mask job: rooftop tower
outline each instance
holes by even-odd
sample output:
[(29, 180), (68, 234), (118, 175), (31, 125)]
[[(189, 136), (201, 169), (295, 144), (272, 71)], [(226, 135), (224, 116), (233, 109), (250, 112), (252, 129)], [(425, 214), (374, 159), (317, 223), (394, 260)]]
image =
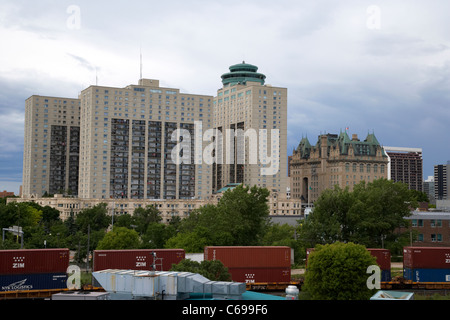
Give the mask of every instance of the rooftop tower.
[(257, 73), (258, 67), (250, 64), (246, 64), (244, 60), (241, 64), (237, 64), (229, 67), (230, 72), (222, 75), (222, 82), (224, 86), (228, 84), (231, 85), (240, 84), (245, 85), (248, 81), (257, 82), (264, 85), (266, 77), (265, 74)]

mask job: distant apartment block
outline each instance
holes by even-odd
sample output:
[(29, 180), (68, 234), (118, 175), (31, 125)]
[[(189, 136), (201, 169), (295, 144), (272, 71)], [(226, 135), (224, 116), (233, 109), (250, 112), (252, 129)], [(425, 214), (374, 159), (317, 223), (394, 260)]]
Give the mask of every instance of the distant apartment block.
[(448, 161), (448, 163), (444, 165), (435, 165), (434, 168), (434, 173), (435, 199), (438, 200), (448, 200), (449, 198), (448, 192), (449, 188), (449, 177), (448, 175), (450, 171), (450, 161)]
[(5, 190), (1, 192), (0, 193), (0, 198), (13, 197), (15, 196), (14, 192), (9, 192)]
[(420, 148), (385, 147), (384, 148), (389, 160), (388, 167), (388, 179), (397, 182), (402, 182), (408, 185), (411, 190), (423, 191), (423, 168), (422, 149)]
[[(201, 122), (204, 131), (213, 126), (213, 96), (180, 93), (179, 89), (160, 87), (159, 80), (141, 79), (138, 85), (130, 85), (124, 88), (114, 87), (91, 86), (81, 92), (81, 129), (80, 162), (79, 197), (83, 198), (102, 199), (112, 198), (119, 199), (125, 198), (134, 199), (200, 199), (210, 194), (211, 182), (210, 168), (206, 165), (194, 163), (194, 150), (195, 122)], [(174, 139), (172, 135), (177, 129), (185, 130), (191, 134), (190, 149), (191, 159), (188, 163), (175, 164), (172, 152), (179, 142), (178, 138)]]
[[(19, 203), (32, 201), (42, 206), (47, 206), (56, 209), (60, 212), (60, 217), (63, 221), (85, 209), (88, 209), (100, 204), (106, 204), (107, 214), (111, 216), (117, 216), (127, 214), (133, 215), (135, 209), (150, 206), (154, 206), (161, 213), (162, 223), (169, 223), (174, 217), (178, 217), (182, 219), (188, 217), (192, 211), (208, 204), (217, 204), (223, 194), (221, 191), (213, 195), (200, 199), (138, 199), (120, 198), (116, 199), (112, 198), (106, 199), (88, 199), (69, 197), (64, 197), (61, 195), (56, 195), (52, 197), (22, 198), (8, 198), (7, 203), (15, 202)], [(273, 192), (268, 196), (268, 207), (270, 216), (293, 217), (301, 215), (301, 200), (287, 198), (285, 194)]]
[(429, 199), (431, 204), (436, 204), (435, 197), (435, 187), (434, 176), (429, 176), (424, 182), (423, 184), (424, 188), (423, 192), (426, 193)]
[(23, 167), (23, 176), (22, 197), (36, 196), (40, 197), (44, 194), (67, 193), (77, 195), (78, 189), (78, 175), (80, 132), (80, 99), (75, 99), (34, 95), (25, 101), (25, 121)]

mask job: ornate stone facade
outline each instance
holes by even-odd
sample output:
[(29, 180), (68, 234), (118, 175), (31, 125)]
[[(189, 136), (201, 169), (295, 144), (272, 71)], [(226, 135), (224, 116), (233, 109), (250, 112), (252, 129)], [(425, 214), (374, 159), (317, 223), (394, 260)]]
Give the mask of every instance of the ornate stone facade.
[(355, 133), (350, 140), (346, 131), (339, 134), (324, 134), (319, 136), (316, 145), (312, 146), (306, 137), (301, 140), (297, 149), (293, 151), (292, 158), (290, 162), (291, 186), (291, 196), (295, 199), (300, 199), (304, 202), (310, 204), (314, 203), (325, 189), (332, 188), (336, 185), (342, 188), (348, 187), (351, 191), (353, 186), (362, 181), (369, 182), (381, 178), (387, 178), (387, 169), (388, 159), (386, 154), (374, 134), (368, 134), (364, 141), (360, 141)]

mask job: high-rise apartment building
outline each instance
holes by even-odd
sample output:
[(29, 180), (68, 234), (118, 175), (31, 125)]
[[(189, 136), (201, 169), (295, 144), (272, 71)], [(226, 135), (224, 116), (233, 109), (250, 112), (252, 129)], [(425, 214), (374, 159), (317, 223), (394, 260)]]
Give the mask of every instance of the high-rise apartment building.
[(424, 180), (423, 187), (424, 185), (424, 189), (423, 192), (426, 193), (429, 199), (431, 204), (436, 204), (435, 197), (435, 185), (434, 176), (428, 176), (428, 179)]
[(423, 191), (423, 170), (422, 149), (420, 148), (385, 147), (384, 148), (389, 160), (388, 167), (388, 179), (392, 180), (395, 182), (402, 182), (408, 185), (411, 190)]
[(293, 151), (292, 159), (290, 162), (291, 196), (296, 199), (300, 199), (309, 204), (314, 203), (325, 189), (332, 189), (336, 185), (343, 189), (347, 187), (352, 190), (354, 185), (364, 181), (369, 182), (381, 178), (387, 178), (387, 167), (388, 161), (387, 156), (374, 134), (368, 134), (367, 138), (363, 141), (359, 140), (356, 134), (353, 134), (351, 140), (346, 131), (339, 134), (326, 134), (320, 135), (315, 146), (312, 146), (307, 138), (302, 139), (297, 149)]
[[(195, 163), (196, 123), (201, 125), (203, 131), (213, 127), (213, 96), (180, 93), (179, 89), (160, 87), (159, 80), (141, 79), (138, 85), (130, 85), (124, 88), (95, 86), (91, 86), (81, 92), (81, 125), (79, 197), (86, 198), (173, 199), (200, 199), (210, 194), (211, 182), (210, 166)], [(181, 141), (176, 135), (178, 129), (189, 135), (191, 139), (182, 141), (189, 146), (179, 152), (191, 158), (178, 164), (172, 153)]]
[(438, 200), (445, 200), (449, 199), (448, 193), (449, 189), (449, 182), (450, 180), (448, 174), (449, 176), (450, 168), (450, 161), (447, 162), (449, 163), (442, 165), (435, 165), (434, 167), (434, 171), (435, 193), (435, 199)]
[(257, 185), (284, 194), (287, 187), (287, 89), (265, 84), (265, 75), (257, 72), (258, 68), (250, 64), (242, 63), (230, 67), (230, 72), (222, 75), (222, 88), (218, 90), (216, 97), (205, 95), (181, 93), (179, 89), (161, 87), (159, 80), (141, 79), (138, 84), (124, 87), (109, 87), (93, 85), (83, 90), (78, 99), (32, 96), (26, 102), (23, 189), (23, 197), (68, 192), (84, 199), (204, 199), (227, 185), (241, 183), (251, 186)]
[(33, 95), (25, 101), (25, 121), (23, 167), (23, 180), (22, 193), (24, 197), (41, 196), (45, 194), (66, 193), (77, 195), (78, 187), (78, 174), (80, 127), (80, 100), (65, 98)]
[(250, 186), (259, 186), (285, 193), (287, 186), (287, 88), (274, 87), (265, 83), (266, 76), (258, 72), (258, 67), (244, 62), (230, 67), (230, 72), (222, 75), (222, 86), (214, 99), (214, 122), (216, 147), (214, 156), (212, 190), (214, 192), (231, 183), (243, 183)]

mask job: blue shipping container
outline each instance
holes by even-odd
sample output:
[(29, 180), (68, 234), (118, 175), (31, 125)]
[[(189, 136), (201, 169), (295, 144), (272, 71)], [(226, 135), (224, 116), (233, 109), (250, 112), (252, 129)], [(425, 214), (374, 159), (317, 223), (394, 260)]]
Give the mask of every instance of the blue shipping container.
[(405, 268), (403, 274), (404, 278), (408, 280), (412, 280), (414, 282), (450, 282), (450, 269), (417, 269)]
[(45, 290), (58, 289), (63, 289), (67, 288), (67, 282), (68, 276), (64, 273), (52, 273), (50, 274), (36, 274), (14, 275), (0, 275), (0, 292), (17, 291)]
[(391, 275), (391, 270), (381, 270), (381, 281), (384, 282), (388, 282), (392, 280)]

